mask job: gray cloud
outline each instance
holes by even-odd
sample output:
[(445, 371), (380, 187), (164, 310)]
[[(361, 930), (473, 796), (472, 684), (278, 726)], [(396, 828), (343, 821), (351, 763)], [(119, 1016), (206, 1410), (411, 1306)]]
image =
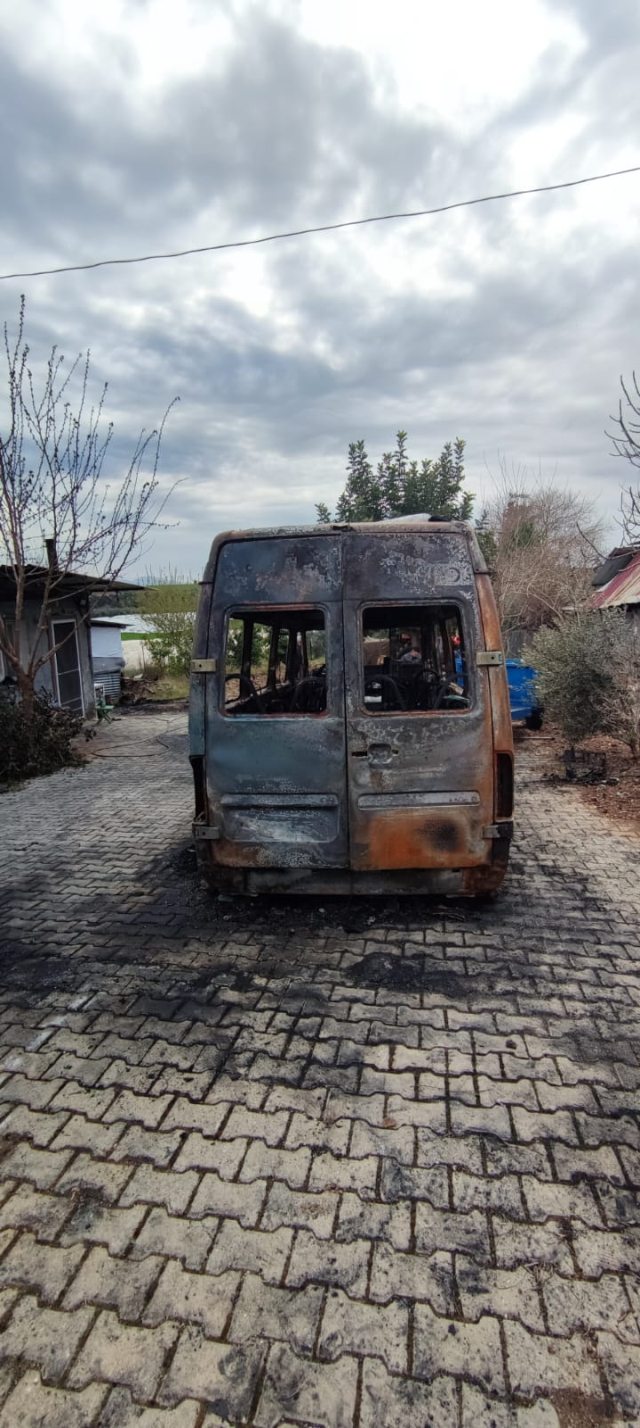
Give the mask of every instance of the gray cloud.
[[(97, 381), (108, 376), (118, 435), (113, 455), (123, 461), (134, 432), (157, 421), (176, 391), (182, 398), (167, 427), (162, 470), (185, 481), (172, 503), (181, 527), (158, 539), (154, 560), (197, 570), (215, 528), (247, 520), (312, 519), (314, 499), (333, 499), (341, 487), (348, 440), (364, 435), (374, 458), (406, 427), (415, 455), (433, 454), (455, 434), (467, 438), (470, 486), (477, 490), (498, 450), (553, 471), (614, 508), (624, 468), (610, 460), (604, 428), (616, 398), (618, 374), (636, 364), (638, 181), (629, 178), (623, 196), (603, 184), (600, 208), (588, 212), (568, 238), (547, 228), (552, 215), (574, 212), (571, 194), (474, 209), (464, 215), (291, 242), (245, 253), (234, 270), (215, 255), (177, 263), (73, 275), (26, 284), (33, 348), (55, 341), (69, 354), (91, 345)], [(596, 0), (565, 0), (561, 9), (579, 25), (585, 43), (574, 59), (550, 44), (525, 91), (461, 135), (440, 116), (405, 111), (374, 83), (363, 57), (347, 48), (318, 46), (264, 8), (242, 9), (225, 63), (193, 79), (168, 82), (143, 106), (136, 91), (136, 57), (125, 35), (92, 67), (88, 103), (9, 40), (0, 59), (0, 122), (16, 141), (5, 146), (2, 269), (196, 243), (473, 195), (530, 180), (512, 167), (512, 145), (543, 126), (581, 115), (581, 129), (558, 154), (539, 150), (537, 164), (553, 180), (609, 164), (633, 141), (640, 117), (637, 72), (640, 20), (622, 0), (605, 10)], [(238, 272), (269, 287), (267, 311), (244, 294)], [(14, 317), (20, 284), (1, 287), (2, 314)], [(625, 216), (619, 231), (607, 220), (613, 204)], [(438, 279), (424, 286), (424, 266), (432, 263)]]

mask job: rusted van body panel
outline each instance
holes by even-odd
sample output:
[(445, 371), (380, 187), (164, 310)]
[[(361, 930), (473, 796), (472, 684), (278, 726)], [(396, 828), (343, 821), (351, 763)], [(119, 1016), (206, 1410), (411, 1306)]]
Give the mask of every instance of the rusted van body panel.
[(201, 868), (218, 888), (239, 891), (423, 891), (469, 895), (498, 887), (505, 873), (511, 828), (512, 738), (505, 664), (481, 662), (484, 652), (502, 650), (490, 581), (472, 529), (464, 523), (405, 522), (228, 533), (215, 539), (201, 589), (190, 705), (191, 758), (196, 786), (195, 838)]

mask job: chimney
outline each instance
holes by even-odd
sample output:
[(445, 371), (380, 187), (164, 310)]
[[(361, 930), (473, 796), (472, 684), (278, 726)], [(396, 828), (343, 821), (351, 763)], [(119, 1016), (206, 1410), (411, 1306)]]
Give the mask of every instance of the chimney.
[(48, 566), (50, 570), (58, 570), (58, 560), (56, 544), (56, 541), (54, 537), (46, 539), (45, 542)]

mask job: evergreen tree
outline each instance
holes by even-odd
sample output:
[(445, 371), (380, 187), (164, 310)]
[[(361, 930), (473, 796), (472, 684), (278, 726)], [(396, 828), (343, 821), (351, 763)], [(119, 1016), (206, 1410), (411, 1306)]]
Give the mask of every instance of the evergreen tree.
[(379, 520), (383, 518), (384, 510), (382, 494), (379, 482), (374, 473), (366, 451), (364, 440), (349, 444), (349, 451), (347, 467), (347, 481), (336, 507), (336, 522), (349, 522)]
[[(409, 460), (407, 453), (407, 433), (398, 431), (394, 451), (385, 453), (379, 461), (375, 475), (362, 439), (350, 444), (346, 484), (336, 506), (335, 520), (339, 522), (370, 521), (421, 514), (438, 515), (446, 519), (470, 519), (473, 507), (473, 496), (463, 489), (465, 441), (459, 439), (445, 444), (439, 457), (435, 461), (425, 457), (421, 463)], [(319, 523), (332, 521), (326, 503), (316, 505)]]

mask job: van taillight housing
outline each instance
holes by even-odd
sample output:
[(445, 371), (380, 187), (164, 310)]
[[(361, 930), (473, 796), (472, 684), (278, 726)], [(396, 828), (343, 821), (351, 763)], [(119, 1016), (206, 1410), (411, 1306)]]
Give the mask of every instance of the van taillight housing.
[(495, 815), (497, 820), (511, 818), (513, 813), (513, 786), (514, 782), (513, 769), (513, 756), (509, 753), (496, 753), (496, 793), (495, 798), (496, 802)]

